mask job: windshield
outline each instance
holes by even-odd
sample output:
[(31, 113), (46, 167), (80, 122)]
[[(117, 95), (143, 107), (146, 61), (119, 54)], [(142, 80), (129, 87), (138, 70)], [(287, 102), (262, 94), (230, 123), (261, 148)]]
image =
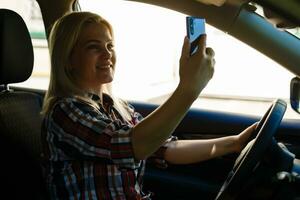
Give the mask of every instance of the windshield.
[[(174, 90), (179, 80), (178, 69), (178, 61), (180, 57), (180, 52), (183, 39), (186, 34), (185, 15), (181, 13), (156, 6), (133, 2), (125, 1), (99, 0), (79, 0), (82, 10), (96, 12), (109, 20), (113, 24), (116, 42), (117, 59), (117, 69), (114, 84), (114, 90), (117, 95), (125, 99), (142, 101), (154, 103), (161, 103), (165, 101)], [(218, 29), (206, 23), (207, 39), (207, 45), (214, 48), (215, 52), (216, 64), (214, 77), (200, 95), (199, 100), (194, 102), (193, 107), (217, 110), (224, 110), (232, 112), (238, 112), (259, 115), (262, 110), (275, 98), (289, 99), (289, 83), (293, 75), (277, 63), (261, 53)], [(114, 10), (117, 8), (122, 10), (122, 17)], [(131, 91), (127, 89), (134, 87)]]

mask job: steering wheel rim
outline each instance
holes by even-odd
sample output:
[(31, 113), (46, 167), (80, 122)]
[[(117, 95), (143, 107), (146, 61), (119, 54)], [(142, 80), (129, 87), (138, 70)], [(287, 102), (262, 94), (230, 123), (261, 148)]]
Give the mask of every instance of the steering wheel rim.
[(218, 194), (215, 200), (221, 200), (234, 199), (238, 195), (238, 191), (242, 188), (243, 183), (251, 174), (251, 173), (259, 163), (267, 149), (268, 145), (271, 141), (279, 126), (286, 110), (287, 105), (286, 102), (280, 99), (276, 99), (272, 104), (264, 115), (259, 122), (256, 129), (256, 137), (250, 142), (246, 146), (241, 152), (235, 162), (233, 169), (229, 173)]

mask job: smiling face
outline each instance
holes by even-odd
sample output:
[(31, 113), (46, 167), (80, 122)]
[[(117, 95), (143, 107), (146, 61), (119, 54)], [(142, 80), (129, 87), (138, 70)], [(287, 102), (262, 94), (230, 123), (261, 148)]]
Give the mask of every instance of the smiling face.
[(91, 23), (86, 24), (79, 37), (78, 41), (75, 45), (72, 51), (70, 63), (71, 65), (71, 73), (76, 85), (82, 89), (86, 91), (93, 92), (97, 94), (100, 91), (103, 84), (111, 82), (113, 80), (114, 72), (115, 58), (114, 45), (112, 35), (110, 31), (106, 25), (102, 23), (91, 22)]

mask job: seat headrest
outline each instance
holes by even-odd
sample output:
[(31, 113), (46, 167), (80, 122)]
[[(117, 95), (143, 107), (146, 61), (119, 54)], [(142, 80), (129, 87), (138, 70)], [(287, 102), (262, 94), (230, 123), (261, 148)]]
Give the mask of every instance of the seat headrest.
[(15, 12), (7, 9), (0, 9), (0, 85), (12, 83), (16, 83), (25, 81), (29, 78), (32, 72), (33, 68), (33, 48), (29, 32), (25, 23), (21, 16)]

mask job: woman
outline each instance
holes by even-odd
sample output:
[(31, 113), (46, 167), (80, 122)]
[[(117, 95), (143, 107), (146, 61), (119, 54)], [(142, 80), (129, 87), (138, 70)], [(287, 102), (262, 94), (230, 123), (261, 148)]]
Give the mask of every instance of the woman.
[(214, 53), (212, 49), (205, 46), (206, 36), (202, 36), (199, 42), (199, 48), (193, 56), (189, 55), (189, 41), (185, 38), (180, 61), (180, 81), (177, 88), (168, 100), (144, 119), (130, 105), (112, 96), (110, 84), (113, 80), (116, 60), (112, 27), (106, 20), (95, 14), (87, 12), (76, 12), (67, 15), (58, 20), (53, 26), (50, 36), (49, 45), (52, 65), (50, 83), (44, 102), (43, 111), (45, 115), (44, 124), (42, 129), (45, 151), (48, 160), (47, 181), (51, 199), (150, 199), (149, 195), (144, 194), (141, 189), (141, 182), (145, 166), (145, 160), (150, 157), (161, 167), (167, 167), (167, 163), (180, 164), (187, 164), (209, 159), (233, 152), (239, 152), (244, 146), (255, 126), (253, 125), (238, 135), (208, 140), (178, 140), (170, 135), (182, 119), (193, 102), (212, 77), (214, 69)]

